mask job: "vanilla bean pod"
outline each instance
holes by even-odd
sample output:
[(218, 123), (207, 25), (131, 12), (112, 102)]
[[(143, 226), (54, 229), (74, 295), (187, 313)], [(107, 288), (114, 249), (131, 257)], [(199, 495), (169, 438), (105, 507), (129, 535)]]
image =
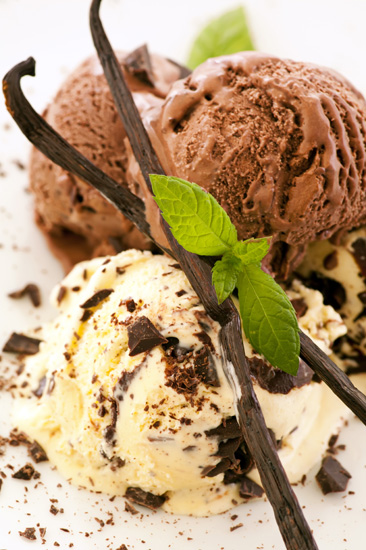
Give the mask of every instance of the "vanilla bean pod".
[[(184, 250), (177, 242), (173, 236), (168, 225), (164, 221), (162, 226), (174, 255), (178, 260), (181, 266), (201, 300), (208, 314), (221, 325), (221, 341), (226, 361), (226, 370), (234, 391), (239, 422), (249, 449), (256, 463), (267, 496), (272, 505), (283, 538), (288, 549), (313, 549), (317, 547), (296, 497), (290, 485), (264, 421), (263, 415), (253, 389), (248, 366), (246, 362), (242, 338), (240, 317), (230, 298), (218, 306), (215, 290), (211, 282), (211, 262)], [(122, 72), (102, 26), (99, 16), (100, 0), (93, 0), (90, 12), (90, 25), (95, 46), (113, 97), (135, 156), (138, 162), (147, 186), (151, 190), (149, 174), (165, 174), (163, 169), (152, 146)]]

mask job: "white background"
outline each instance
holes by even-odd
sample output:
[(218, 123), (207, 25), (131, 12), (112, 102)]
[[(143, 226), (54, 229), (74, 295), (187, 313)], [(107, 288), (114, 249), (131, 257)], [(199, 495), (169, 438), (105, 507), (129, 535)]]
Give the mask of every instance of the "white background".
[[(144, 514), (144, 518), (125, 514), (123, 498), (110, 502), (108, 498), (71, 488), (47, 463), (39, 466), (43, 484), (33, 490), (34, 482), (26, 483), (6, 478), (0, 493), (0, 550), (12, 550), (53, 548), (56, 540), (64, 550), (73, 542), (75, 549), (116, 549), (124, 542), (129, 549), (164, 550), (169, 548), (199, 550), (270, 549), (281, 550), (283, 546), (269, 506), (266, 502), (250, 503), (222, 516), (206, 519), (178, 518), (162, 514)], [(0, 211), (0, 346), (12, 330), (27, 330), (53, 315), (46, 302), (49, 291), (62, 274), (61, 268), (49, 253), (42, 237), (34, 226), (31, 199), (26, 192), (27, 181), (26, 172), (16, 167), (14, 160), (27, 161), (29, 146), (8, 115), (0, 98), (0, 175)], [(333, 1), (323, 0), (247, 0), (246, 5), (251, 28), (257, 49), (286, 57), (328, 65), (342, 72), (365, 93), (366, 89), (366, 31), (366, 3), (362, 0)], [(31, 55), (37, 59), (37, 77), (24, 79), (24, 91), (36, 108), (40, 111), (56, 91), (67, 72), (93, 51), (88, 25), (89, 0), (0, 0), (0, 72), (1, 76), (13, 65)], [(130, 50), (145, 42), (155, 51), (184, 62), (192, 39), (209, 18), (238, 5), (238, 1), (212, 0), (186, 0), (182, 2), (171, 0), (103, 0), (102, 17), (109, 37), (116, 48)], [(353, 420), (338, 441), (348, 446), (339, 459), (353, 476), (348, 488), (356, 494), (323, 496), (313, 481), (296, 489), (321, 550), (360, 550), (365, 548), (363, 525), (366, 519), (366, 432), (359, 422)], [(42, 289), (44, 306), (36, 311), (25, 301), (15, 302), (6, 297), (7, 292), (18, 289), (28, 282), (36, 282)], [(35, 543), (19, 538), (18, 531), (37, 524), (47, 527), (46, 544), (42, 545), (38, 534)], [(10, 399), (8, 395), (0, 394), (0, 436), (8, 434)], [(0, 459), (0, 470), (10, 473), (6, 466), (9, 462), (21, 467), (25, 461), (25, 454), (16, 448)], [(50, 498), (57, 498), (65, 512), (56, 516), (49, 514)], [(108, 511), (113, 513), (115, 525), (106, 525), (102, 530), (94, 518), (109, 519)], [(230, 533), (230, 526), (243, 522), (243, 527)], [(3, 358), (0, 368), (4, 369), (9, 360)], [(234, 513), (239, 515), (236, 520), (229, 519)]]

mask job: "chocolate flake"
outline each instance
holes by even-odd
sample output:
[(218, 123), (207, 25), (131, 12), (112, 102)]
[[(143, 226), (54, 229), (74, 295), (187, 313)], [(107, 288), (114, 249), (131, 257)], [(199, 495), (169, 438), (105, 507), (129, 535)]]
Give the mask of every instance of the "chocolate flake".
[(179, 290), (181, 291), (178, 291), (175, 293), (177, 297), (180, 297), (188, 293), (187, 292), (187, 291), (183, 289)]
[(329, 254), (325, 257), (323, 261), (323, 265), (326, 270), (331, 270), (335, 269), (338, 265), (338, 255), (337, 250), (335, 250)]
[(215, 387), (219, 387), (220, 383), (212, 356), (208, 346), (204, 346), (195, 354), (194, 358), (195, 370), (200, 379), (207, 385)]
[(4, 479), (0, 478), (0, 492), (3, 484), (3, 480)]
[(205, 431), (206, 436), (210, 437), (214, 436), (218, 437), (219, 441), (240, 437), (242, 436), (241, 430), (237, 421), (235, 417), (230, 417), (226, 419), (223, 419), (222, 423), (217, 427), (210, 430)]
[(26, 480), (30, 480), (34, 476), (35, 470), (32, 464), (28, 463), (25, 464), (25, 465), (12, 475), (12, 478), (17, 479)]
[(99, 291), (98, 291), (92, 296), (83, 303), (83, 304), (79, 306), (84, 309), (87, 309), (95, 307), (98, 305), (108, 297), (113, 291), (113, 289), (103, 289)]
[(264, 491), (261, 486), (260, 486), (249, 478), (245, 477), (242, 481), (240, 485), (239, 492), (240, 496), (245, 499), (258, 498), (262, 497), (264, 493)]
[(62, 285), (59, 288), (59, 289), (56, 300), (59, 306), (61, 302), (62, 302), (67, 292), (67, 287), (66, 287)]
[(146, 44), (132, 51), (125, 59), (125, 67), (128, 72), (133, 76), (149, 86), (154, 87), (154, 78), (152, 66), (150, 56)]
[(28, 448), (28, 452), (29, 454), (36, 463), (39, 463), (44, 461), (48, 461), (48, 459), (47, 455), (45, 451), (38, 442), (34, 441)]
[(90, 309), (86, 309), (83, 313), (81, 319), (80, 317), (80, 322), (85, 322), (93, 315), (93, 311)]
[(132, 313), (134, 312), (136, 308), (136, 304), (134, 300), (133, 299), (130, 299), (126, 300), (126, 307), (129, 312)]
[(136, 509), (130, 502), (126, 501), (125, 502), (125, 511), (131, 513), (133, 515), (134, 515), (138, 514), (138, 510), (136, 510)]
[(339, 492), (344, 491), (347, 487), (349, 479), (353, 476), (332, 456), (326, 456), (323, 460), (320, 469), (316, 475), (316, 479), (324, 495), (334, 492)]
[(167, 343), (169, 341), (163, 336), (162, 336), (150, 320), (145, 316), (140, 316), (134, 323), (127, 328), (128, 336), (128, 344), (130, 351), (129, 356), (135, 356), (144, 352), (149, 351), (157, 346)]
[(166, 495), (156, 495), (152, 493), (148, 492), (136, 487), (128, 487), (124, 496), (131, 502), (148, 508), (154, 510), (162, 506), (167, 499)]
[(13, 332), (10, 337), (3, 347), (3, 351), (6, 352), (22, 354), (27, 355), (32, 355), (36, 354), (39, 350), (39, 346), (42, 340), (34, 338), (29, 337), (19, 333)]
[(15, 299), (19, 299), (25, 296), (29, 296), (30, 299), (34, 307), (39, 307), (41, 304), (41, 296), (39, 288), (36, 284), (29, 283), (20, 290), (12, 292), (13, 293), (8, 294), (9, 297)]
[(308, 367), (304, 361), (300, 359), (298, 372), (296, 376), (293, 376), (277, 368), (273, 367), (266, 361), (255, 355), (247, 359), (251, 375), (262, 388), (274, 394), (288, 394), (291, 389), (295, 387), (301, 387), (310, 383), (313, 377), (313, 371)]
[(31, 527), (24, 529), (24, 532), (19, 531), (19, 535), (29, 540), (36, 540), (37, 538), (35, 532), (36, 534), (36, 528), (32, 527)]
[(363, 277), (366, 277), (366, 239), (361, 237), (352, 243), (353, 255), (360, 269), (361, 273)]

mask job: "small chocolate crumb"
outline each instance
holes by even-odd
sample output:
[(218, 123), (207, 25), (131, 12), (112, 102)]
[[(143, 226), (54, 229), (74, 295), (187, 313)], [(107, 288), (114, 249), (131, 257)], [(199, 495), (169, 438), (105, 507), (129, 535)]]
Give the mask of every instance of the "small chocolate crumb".
[(187, 292), (187, 291), (183, 289), (179, 291), (178, 290), (175, 294), (178, 296), (176, 297), (180, 297), (188, 293)]
[(148, 508), (154, 510), (162, 506), (167, 499), (166, 495), (155, 495), (151, 493), (135, 487), (128, 487), (124, 496), (129, 500), (134, 503)]
[(136, 509), (132, 504), (127, 501), (125, 501), (125, 511), (131, 513), (133, 515), (134, 515), (138, 514), (138, 510), (136, 510)]
[(50, 510), (49, 510), (51, 514), (56, 515), (58, 514), (60, 510), (56, 507), (55, 508), (54, 504), (51, 504)]
[(134, 356), (144, 352), (149, 351), (157, 346), (169, 342), (166, 338), (162, 336), (150, 320), (144, 316), (140, 316), (134, 323), (127, 328), (128, 336), (128, 344), (130, 351), (129, 355)]
[(126, 300), (126, 307), (129, 312), (132, 313), (134, 312), (136, 308), (136, 304), (134, 300), (133, 299), (130, 299)]
[(128, 550), (128, 547), (124, 544), (121, 545), (121, 546), (116, 549), (117, 550)]
[(113, 289), (103, 289), (99, 291), (98, 291), (92, 296), (83, 303), (83, 304), (79, 306), (84, 309), (87, 309), (95, 307), (98, 305), (108, 297), (113, 291)]
[(3, 347), (3, 351), (13, 353), (28, 355), (34, 355), (39, 351), (39, 347), (41, 340), (34, 338), (28, 337), (22, 334), (13, 332), (10, 337)]
[(239, 528), (241, 528), (243, 525), (243, 523), (240, 523), (234, 526), (230, 527), (230, 531), (232, 532)]
[(24, 529), (24, 532), (19, 531), (19, 535), (29, 540), (37, 540), (36, 534), (36, 528), (32, 527), (31, 527)]
[(32, 464), (28, 463), (25, 464), (25, 465), (12, 475), (12, 478), (17, 479), (26, 480), (30, 480), (34, 476), (35, 470)]
[(352, 476), (343, 467), (336, 459), (331, 456), (326, 456), (323, 460), (320, 469), (316, 475), (316, 479), (324, 495), (334, 492), (340, 492), (345, 490), (349, 480)]
[(3, 484), (3, 480), (0, 476), (0, 492)]
[(33, 283), (29, 283), (21, 289), (17, 291), (12, 292), (8, 294), (9, 297), (15, 299), (19, 299), (25, 296), (29, 297), (34, 307), (39, 307), (41, 304), (41, 296), (39, 287)]

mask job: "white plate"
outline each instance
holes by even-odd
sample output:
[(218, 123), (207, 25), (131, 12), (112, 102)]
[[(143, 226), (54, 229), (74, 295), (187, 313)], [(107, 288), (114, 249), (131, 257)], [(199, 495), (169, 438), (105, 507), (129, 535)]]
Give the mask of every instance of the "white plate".
[[(60, 548), (91, 549), (117, 549), (123, 543), (130, 549), (159, 550), (171, 548), (199, 550), (280, 549), (284, 547), (268, 503), (262, 501), (241, 506), (229, 513), (214, 518), (198, 519), (143, 512), (143, 516), (132, 516), (124, 511), (123, 498), (113, 500), (69, 486), (48, 463), (40, 464), (41, 480), (28, 482), (13, 480), (7, 463), (19, 468), (26, 462), (24, 448), (10, 448), (0, 460), (0, 469), (7, 474), (0, 495), (0, 550), (21, 550), (27, 548), (53, 548), (56, 541)], [(21, 332), (54, 315), (47, 303), (50, 288), (62, 277), (62, 270), (46, 248), (43, 238), (33, 224), (32, 201), (26, 191), (27, 175), (14, 161), (27, 162), (29, 147), (0, 102), (0, 174), (0, 206), (0, 255), (1, 277), (0, 310), (1, 345), (13, 329)], [(364, 68), (366, 4), (358, 1), (292, 0), (248, 0), (246, 4), (258, 48), (275, 54), (329, 65), (343, 72), (362, 90), (366, 90), (366, 72)], [(32, 55), (37, 59), (37, 77), (24, 79), (24, 90), (37, 109), (41, 110), (71, 68), (93, 51), (88, 29), (88, 0), (0, 0), (0, 70), (1, 76), (14, 64)], [(208, 18), (236, 5), (223, 0), (173, 2), (169, 0), (126, 0), (122, 2), (104, 0), (102, 13), (106, 28), (114, 46), (127, 50), (147, 41), (152, 50), (183, 61), (193, 36)], [(305, 487), (297, 487), (296, 491), (321, 550), (356, 550), (365, 548), (363, 524), (366, 518), (366, 431), (359, 421), (353, 419), (338, 440), (346, 445), (339, 458), (353, 476), (348, 488), (351, 493), (323, 496), (313, 480), (317, 467), (310, 473)], [(20, 288), (27, 282), (35, 282), (42, 288), (43, 308), (35, 309), (25, 301), (16, 302), (7, 298), (7, 293)], [(0, 392), (0, 435), (5, 436), (9, 433), (10, 396)], [(44, 546), (37, 527), (37, 540), (29, 543), (17, 533), (38, 525), (47, 528)], [(55, 516), (50, 513), (51, 499), (57, 499), (55, 506), (65, 510)], [(3, 372), (10, 360), (4, 356), (0, 365)], [(106, 524), (103, 528), (95, 518), (103, 520)], [(231, 532), (241, 522), (243, 526)], [(113, 516), (113, 524), (106, 523)]]

